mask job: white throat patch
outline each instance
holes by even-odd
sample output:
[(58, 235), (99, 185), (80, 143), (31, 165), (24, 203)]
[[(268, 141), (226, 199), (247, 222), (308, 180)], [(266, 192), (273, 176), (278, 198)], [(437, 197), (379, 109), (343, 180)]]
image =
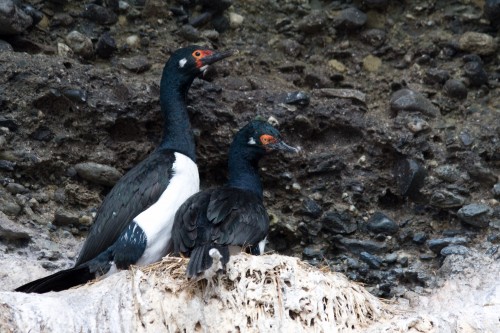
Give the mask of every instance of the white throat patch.
[(255, 139), (252, 137), (250, 137), (248, 141), (248, 144), (253, 145), (257, 144), (256, 143)]
[(187, 62), (187, 60), (188, 59), (184, 58), (180, 60), (179, 63), (179, 67), (182, 68), (184, 67)]

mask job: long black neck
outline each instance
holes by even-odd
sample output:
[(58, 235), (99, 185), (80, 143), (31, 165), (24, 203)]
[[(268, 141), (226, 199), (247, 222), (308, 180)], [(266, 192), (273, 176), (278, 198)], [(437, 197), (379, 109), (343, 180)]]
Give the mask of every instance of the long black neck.
[(160, 147), (174, 150), (184, 154), (196, 162), (195, 143), (193, 134), (191, 129), (189, 117), (187, 111), (187, 94), (194, 78), (189, 79), (183, 78), (176, 74), (175, 68), (170, 68), (173, 64), (167, 64), (164, 68), (160, 86), (160, 102), (164, 120), (164, 132)]
[(231, 145), (229, 153), (229, 161), (228, 165), (229, 169), (229, 177), (228, 186), (239, 188), (253, 192), (261, 198), (263, 197), (263, 189), (260, 177), (258, 171), (258, 165), (259, 161), (264, 154), (256, 148), (248, 147), (245, 141), (241, 138), (236, 138)]

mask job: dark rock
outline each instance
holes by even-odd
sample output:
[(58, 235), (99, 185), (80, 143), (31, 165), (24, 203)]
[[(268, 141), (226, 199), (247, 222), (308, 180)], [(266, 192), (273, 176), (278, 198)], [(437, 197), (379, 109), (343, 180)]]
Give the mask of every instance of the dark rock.
[(346, 238), (341, 236), (333, 236), (331, 239), (333, 245), (343, 250), (351, 252), (356, 254), (360, 254), (361, 252), (378, 253), (376, 254), (383, 253), (387, 250), (387, 246), (385, 243), (368, 240), (363, 240), (350, 238)]
[(80, 55), (85, 58), (91, 58), (94, 53), (93, 44), (90, 38), (81, 33), (77, 31), (71, 31), (66, 37), (65, 39), (68, 45), (74, 52), (76, 54)]
[(304, 248), (303, 253), (303, 257), (306, 259), (311, 259), (322, 260), (324, 259), (325, 249), (319, 246), (308, 246)]
[(313, 34), (318, 33), (324, 28), (326, 24), (327, 18), (324, 11), (317, 10), (313, 10), (310, 14), (303, 17), (301, 21), (299, 21), (298, 26), (298, 30), (304, 33), (309, 34)]
[(279, 47), (281, 51), (282, 51), (287, 55), (294, 58), (298, 58), (301, 54), (303, 50), (303, 46), (295, 40), (291, 39), (285, 39), (281, 41), (280, 42)]
[(9, 130), (14, 132), (17, 131), (18, 127), (19, 127), (18, 122), (14, 119), (12, 119), (6, 118), (0, 115), (0, 127), (7, 127)]
[(62, 93), (63, 95), (72, 101), (80, 103), (85, 103), (87, 100), (87, 93), (85, 90), (77, 89), (64, 89)]
[(31, 237), (27, 229), (9, 219), (5, 214), (0, 212), (0, 242), (8, 243), (23, 246), (27, 244), (31, 239)]
[(325, 213), (322, 221), (323, 230), (327, 233), (332, 234), (351, 234), (357, 230), (357, 223), (353, 219), (351, 215), (346, 211), (340, 212), (334, 211), (330, 211)]
[(474, 139), (468, 132), (464, 131), (459, 134), (459, 137), (461, 141), (464, 146), (470, 146), (474, 141)]
[(201, 39), (201, 35), (198, 29), (197, 29), (191, 25), (183, 25), (179, 31), (178, 34), (187, 41), (192, 42), (196, 42)]
[(28, 188), (27, 190), (23, 185), (16, 183), (10, 183), (6, 185), (6, 190), (15, 195), (18, 194), (23, 194), (28, 192)]
[(419, 245), (420, 245), (424, 244), (427, 240), (428, 238), (426, 234), (427, 233), (422, 232), (418, 232), (416, 233), (415, 233), (412, 240), (413, 240), (413, 242)]
[(296, 105), (308, 105), (310, 101), (310, 97), (307, 93), (300, 91), (295, 92), (287, 93), (286, 97), (284, 102), (287, 104)]
[(450, 79), (448, 80), (447, 80), (443, 88), (446, 95), (450, 97), (455, 99), (462, 100), (467, 98), (468, 91), (466, 86), (465, 85), (461, 80), (454, 79)]
[(31, 17), (33, 22), (32, 21), (32, 25), (35, 25), (39, 23), (42, 19), (44, 15), (43, 13), (32, 6), (28, 4), (23, 4), (22, 2), (19, 6), (23, 11), (25, 13)]
[(211, 22), (213, 27), (217, 32), (222, 33), (226, 31), (230, 28), (230, 22), (228, 18), (224, 15), (217, 15), (213, 17)]
[(118, 16), (111, 9), (100, 6), (96, 4), (87, 4), (84, 11), (81, 16), (101, 25), (110, 25), (115, 24), (118, 20)]
[(376, 233), (380, 233), (388, 235), (396, 233), (400, 229), (397, 223), (388, 217), (384, 214), (380, 212), (376, 212), (367, 222), (367, 226), (369, 230)]
[(137, 73), (141, 73), (146, 71), (150, 69), (151, 68), (151, 64), (149, 61), (145, 56), (140, 55), (131, 58), (125, 59), (122, 61), (122, 65), (127, 69), (132, 72)]
[(38, 127), (30, 136), (33, 140), (48, 142), (53, 139), (54, 135), (54, 133), (46, 126), (41, 125), (43, 126)]
[(304, 215), (310, 216), (314, 218), (316, 218), (320, 217), (322, 213), (322, 209), (320, 205), (314, 200), (309, 198), (306, 198), (303, 202), (303, 209), (302, 211)]
[(0, 52), (9, 52), (13, 51), (13, 47), (7, 42), (3, 40), (0, 39)]
[(364, 103), (366, 102), (366, 94), (358, 90), (352, 89), (342, 89), (328, 88), (324, 88), (322, 89), (318, 89), (313, 92), (317, 93), (319, 97), (327, 97), (352, 99)]
[(67, 27), (71, 26), (74, 22), (74, 20), (72, 16), (67, 13), (65, 13), (59, 12), (61, 13), (56, 13), (53, 17), (51, 21), (51, 27), (56, 27), (60, 26)]
[(163, 0), (146, 0), (142, 9), (142, 17), (146, 19), (152, 18), (154, 19), (159, 18), (163, 18), (167, 17), (171, 14), (170, 13), (167, 2)]
[(444, 84), (450, 77), (450, 75), (448, 71), (435, 68), (432, 68), (427, 70), (424, 77), (424, 81), (428, 84)]
[(497, 182), (498, 178), (497, 174), (490, 169), (486, 167), (485, 167), (480, 163), (469, 163), (471, 164), (466, 164), (466, 168), (469, 175), (475, 180), (485, 184), (491, 186)]
[(334, 26), (338, 28), (343, 28), (347, 30), (352, 30), (360, 28), (365, 25), (367, 19), (367, 15), (363, 12), (358, 9), (353, 7), (349, 7), (340, 11), (334, 19)]
[(486, 0), (483, 7), (483, 14), (486, 19), (490, 21), (491, 25), (498, 27), (500, 24), (500, 0)]
[(74, 166), (79, 176), (85, 179), (94, 183), (103, 185), (108, 186), (113, 186), (122, 176), (120, 172), (116, 169), (110, 166), (95, 163), (92, 162), (80, 163)]
[(427, 244), (429, 248), (429, 249), (435, 253), (440, 253), (442, 249), (450, 245), (463, 245), (467, 243), (467, 241), (465, 237), (446, 237), (448, 238), (432, 239), (428, 241), (427, 240)]
[(430, 200), (430, 204), (436, 207), (441, 208), (454, 208), (463, 206), (465, 202), (465, 198), (459, 195), (449, 191), (445, 190), (437, 190), (432, 193)]
[(445, 256), (454, 255), (460, 255), (464, 256), (468, 254), (469, 253), (469, 249), (466, 247), (462, 245), (451, 245), (444, 247), (440, 252), (441, 255), (447, 257)]
[(392, 110), (397, 112), (401, 111), (416, 112), (420, 112), (423, 114), (433, 117), (439, 116), (439, 110), (425, 97), (421, 94), (417, 92), (405, 88), (397, 91), (393, 94), (390, 101), (390, 105)]
[(14, 216), (18, 215), (21, 211), (22, 207), (16, 202), (15, 197), (13, 197), (10, 193), (4, 192), (0, 190), (0, 212), (2, 212), (10, 216)]
[(488, 79), (487, 74), (484, 69), (482, 64), (478, 62), (470, 61), (472, 62), (467, 62), (464, 66), (464, 75), (468, 78), (470, 86), (475, 87), (479, 87), (484, 84), (488, 84)]
[(79, 221), (79, 217), (78, 216), (74, 214), (61, 209), (60, 209), (55, 212), (53, 225), (59, 226), (78, 225)]
[(491, 217), (492, 210), (489, 206), (482, 204), (470, 204), (465, 206), (458, 210), (457, 215), (462, 221), (473, 226), (483, 228), (488, 227)]
[(498, 183), (494, 185), (492, 191), (495, 198), (500, 199), (500, 183)]
[(16, 163), (10, 161), (4, 160), (0, 160), (0, 170), (13, 171), (16, 165)]
[(361, 260), (366, 263), (371, 267), (369, 268), (378, 269), (380, 268), (382, 264), (382, 260), (379, 258), (367, 252), (361, 252), (360, 255), (360, 260)]
[(414, 197), (418, 195), (420, 190), (424, 184), (427, 173), (424, 167), (419, 164), (419, 163), (412, 159), (405, 159), (398, 161), (395, 167), (395, 176), (399, 189), (401, 195), (405, 196)]
[(106, 32), (101, 35), (101, 36), (98, 41), (96, 47), (96, 54), (100, 57), (106, 59), (110, 58), (117, 49), (116, 43), (112, 36), (107, 32)]
[(452, 165), (442, 165), (433, 170), (435, 174), (438, 178), (448, 182), (455, 182), (459, 180), (464, 178), (464, 173), (460, 172), (456, 166)]
[(394, 252), (388, 254), (384, 257), (383, 262), (387, 264), (393, 264), (397, 261), (398, 257), (398, 254)]
[(33, 19), (19, 8), (15, 5), (15, 1), (9, 0), (4, 0), (0, 2), (0, 35), (17, 35), (23, 32), (33, 24)]
[(387, 35), (385, 31), (380, 29), (368, 29), (361, 34), (363, 41), (372, 46), (377, 48), (382, 46), (385, 42), (387, 37)]

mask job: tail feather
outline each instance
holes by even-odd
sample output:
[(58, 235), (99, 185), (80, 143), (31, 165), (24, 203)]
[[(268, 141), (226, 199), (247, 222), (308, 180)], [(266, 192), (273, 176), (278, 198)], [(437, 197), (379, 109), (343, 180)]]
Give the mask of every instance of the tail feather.
[(191, 253), (189, 262), (187, 268), (187, 276), (191, 278), (196, 276), (202, 273), (208, 269), (213, 265), (213, 259), (210, 254), (210, 250), (215, 249), (219, 252), (222, 256), (220, 260), (224, 270), (226, 265), (229, 260), (229, 250), (227, 246), (223, 246), (211, 244), (207, 244), (195, 248)]
[(95, 274), (90, 272), (88, 265), (81, 265), (76, 267), (61, 271), (51, 275), (28, 283), (15, 289), (15, 291), (29, 293), (44, 293), (52, 291), (62, 291), (78, 285), (83, 284), (95, 278)]

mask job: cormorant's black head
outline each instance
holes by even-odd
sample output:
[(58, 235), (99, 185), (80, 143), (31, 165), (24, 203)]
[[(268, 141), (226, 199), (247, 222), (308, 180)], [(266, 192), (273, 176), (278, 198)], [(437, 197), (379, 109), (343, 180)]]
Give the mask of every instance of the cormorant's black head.
[(253, 120), (239, 131), (238, 135), (241, 139), (246, 140), (246, 147), (259, 150), (263, 153), (267, 153), (276, 150), (280, 150), (297, 153), (300, 149), (288, 145), (282, 140), (280, 132), (270, 124), (268, 122), (260, 120)]
[(195, 45), (191, 45), (177, 50), (173, 52), (166, 67), (172, 68), (176, 67), (178, 75), (187, 79), (193, 79), (206, 71), (209, 65), (221, 60), (233, 54), (233, 51), (226, 51), (220, 52), (208, 48)]

